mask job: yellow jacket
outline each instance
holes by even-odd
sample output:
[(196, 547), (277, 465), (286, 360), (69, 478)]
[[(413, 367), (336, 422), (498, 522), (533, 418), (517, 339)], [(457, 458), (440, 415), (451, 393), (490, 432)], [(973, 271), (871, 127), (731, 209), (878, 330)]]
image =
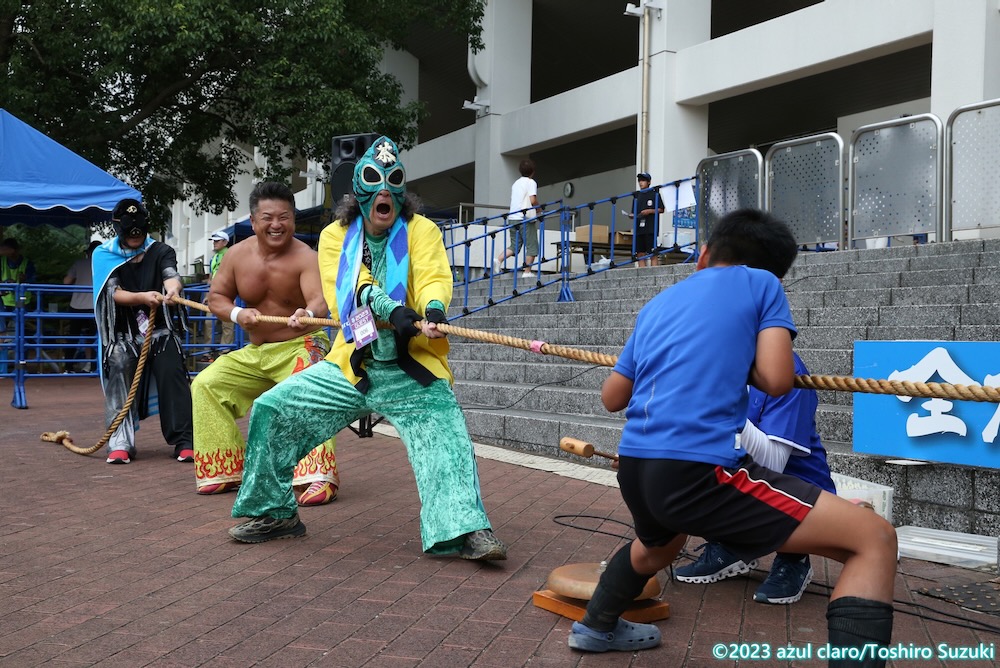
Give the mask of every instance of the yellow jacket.
[[(428, 218), (415, 214), (407, 224), (407, 240), (409, 260), (407, 283), (406, 305), (423, 315), (429, 303), (434, 300), (441, 302), (447, 311), (452, 295), (452, 274), (439, 228)], [(336, 286), (341, 253), (346, 229), (339, 221), (335, 221), (322, 230), (318, 246), (319, 264), (325, 298), (334, 314), (339, 313)], [(453, 376), (447, 362), (449, 346), (447, 338), (429, 339), (421, 334), (409, 339), (408, 350), (413, 360), (435, 377), (446, 379), (453, 384)], [(355, 386), (362, 380), (352, 366), (351, 356), (356, 352), (355, 344), (344, 340), (342, 331), (338, 331), (330, 351), (326, 359), (340, 367), (345, 376)], [(374, 282), (368, 268), (361, 265), (357, 285), (363, 286)]]

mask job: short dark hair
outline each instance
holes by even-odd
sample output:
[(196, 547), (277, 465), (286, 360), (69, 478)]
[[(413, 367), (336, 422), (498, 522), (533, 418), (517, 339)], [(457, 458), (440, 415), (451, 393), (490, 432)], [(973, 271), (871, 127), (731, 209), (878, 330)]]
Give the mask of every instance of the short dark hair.
[(529, 158), (524, 158), (519, 164), (519, 172), (521, 176), (528, 177), (532, 176), (535, 172), (535, 164), (533, 160)]
[(1, 245), (10, 249), (15, 252), (19, 252), (20, 248), (18, 241), (12, 237), (8, 237), (3, 240), (0, 244)]
[(724, 215), (713, 227), (708, 238), (709, 265), (721, 264), (742, 265), (769, 271), (781, 280), (795, 260), (798, 250), (794, 237), (786, 224), (768, 213), (757, 209), (741, 209)]
[(291, 190), (285, 183), (264, 181), (255, 185), (249, 197), (249, 203), (250, 213), (254, 214), (258, 207), (260, 200), (282, 200), (288, 202), (294, 210), (295, 206), (294, 196)]

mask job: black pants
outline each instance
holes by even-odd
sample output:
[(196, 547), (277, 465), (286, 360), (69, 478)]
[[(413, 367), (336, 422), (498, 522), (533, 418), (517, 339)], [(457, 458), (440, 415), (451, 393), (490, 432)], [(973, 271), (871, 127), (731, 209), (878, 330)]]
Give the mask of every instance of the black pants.
[[(130, 414), (131, 426), (126, 419), (108, 443), (108, 450), (125, 450), (133, 455), (135, 451), (132, 424), (148, 415), (149, 391), (155, 381), (160, 417), (161, 431), (166, 442), (174, 447), (175, 457), (182, 449), (193, 449), (193, 427), (190, 385), (178, 339), (165, 330), (156, 331)], [(110, 425), (125, 401), (135, 371), (142, 342), (140, 338), (135, 341), (116, 341), (108, 351), (105, 363), (106, 424)]]

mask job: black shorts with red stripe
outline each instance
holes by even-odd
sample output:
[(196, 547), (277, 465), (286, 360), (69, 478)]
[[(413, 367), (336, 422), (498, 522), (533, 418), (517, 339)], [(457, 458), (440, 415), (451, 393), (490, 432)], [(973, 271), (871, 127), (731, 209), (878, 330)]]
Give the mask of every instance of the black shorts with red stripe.
[(771, 553), (784, 544), (812, 508), (822, 490), (793, 476), (783, 474), (761, 467), (747, 455), (735, 468), (691, 461), (620, 457), (618, 479), (622, 495), (633, 516), (637, 538), (650, 547), (665, 545), (679, 534), (689, 534), (725, 544), (726, 548), (745, 561)]

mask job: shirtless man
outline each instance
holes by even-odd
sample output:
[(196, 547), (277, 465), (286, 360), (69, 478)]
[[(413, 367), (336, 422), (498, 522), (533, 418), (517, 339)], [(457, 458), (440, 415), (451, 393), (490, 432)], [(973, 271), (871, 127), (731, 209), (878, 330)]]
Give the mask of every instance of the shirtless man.
[[(197, 493), (212, 494), (236, 490), (243, 480), (245, 441), (235, 421), (246, 414), (259, 395), (295, 373), (323, 359), (330, 349), (329, 337), (319, 326), (301, 324), (300, 317), (326, 317), (329, 311), (323, 294), (316, 252), (294, 237), (295, 224), (294, 196), (283, 183), (263, 182), (256, 185), (249, 198), (251, 224), (254, 236), (234, 245), (224, 257), (212, 281), (208, 299), (209, 308), (218, 319), (239, 324), (249, 335), (251, 343), (241, 349), (221, 356), (197, 376), (192, 386)], [(339, 484), (335, 455), (335, 441), (333, 437), (311, 450), (296, 466), (293, 480), (298, 506), (320, 505), (335, 500)], [(263, 323), (257, 320), (260, 314), (289, 316), (286, 324)], [(248, 306), (244, 309), (234, 304), (238, 294)]]

